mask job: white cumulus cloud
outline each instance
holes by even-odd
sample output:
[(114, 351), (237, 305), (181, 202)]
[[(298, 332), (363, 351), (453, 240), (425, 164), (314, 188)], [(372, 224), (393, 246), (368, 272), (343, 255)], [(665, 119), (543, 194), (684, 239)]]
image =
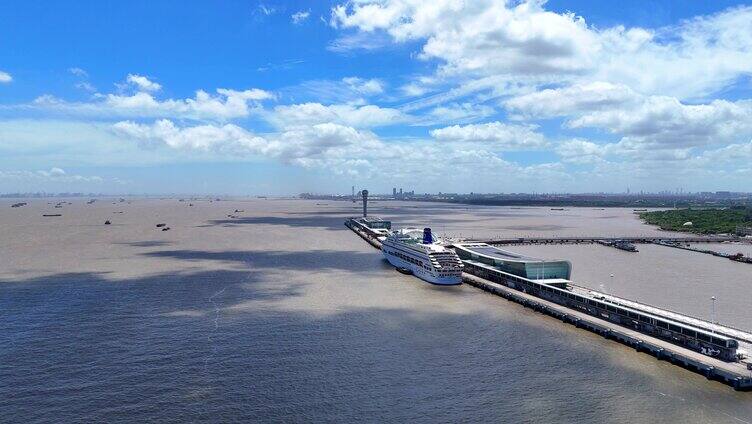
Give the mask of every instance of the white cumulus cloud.
[(643, 99), (637, 106), (625, 108), (616, 107), (597, 110), (583, 114), (566, 123), (571, 128), (580, 128), (584, 127), (601, 128), (615, 134), (623, 136), (622, 141), (633, 146), (641, 145), (647, 148), (684, 148), (702, 146), (732, 142), (739, 137), (743, 137), (752, 134), (752, 101), (731, 102), (723, 100), (716, 100), (707, 104), (691, 105), (683, 104), (673, 97), (652, 96)]
[(559, 144), (556, 148), (556, 153), (560, 155), (564, 162), (580, 164), (588, 164), (602, 161), (607, 153), (607, 148), (603, 146), (586, 140), (578, 139), (572, 139)]
[(285, 162), (309, 167), (339, 164), (364, 156), (371, 148), (381, 147), (377, 138), (373, 133), (333, 123), (326, 123), (303, 126), (261, 136), (231, 124), (221, 126), (213, 125), (205, 125), (181, 127), (169, 120), (159, 120), (150, 125), (126, 121), (115, 123), (112, 128), (116, 134), (138, 141), (143, 146), (165, 146), (174, 149), (221, 153), (227, 155), (259, 155)]
[[(566, 117), (565, 127), (570, 129), (591, 128), (600, 129), (619, 137), (618, 144), (611, 146), (609, 152), (628, 154), (635, 158), (644, 157), (663, 157), (671, 160), (688, 157), (692, 148), (702, 148), (738, 142), (752, 135), (752, 100), (731, 101), (719, 100), (697, 104), (686, 104), (674, 97), (639, 94), (625, 86), (602, 82), (593, 82), (534, 92), (511, 98), (504, 102), (504, 106), (511, 112), (522, 118), (537, 118)], [(655, 150), (661, 150), (660, 156)]]
[(308, 19), (310, 15), (310, 11), (303, 11), (301, 10), (291, 15), (291, 19), (293, 23), (297, 25), (302, 23)]
[(126, 80), (129, 83), (136, 87), (139, 91), (153, 92), (161, 90), (162, 86), (159, 84), (150, 80), (149, 78), (136, 74), (128, 74)]
[(79, 67), (72, 67), (68, 69), (69, 73), (82, 78), (86, 78), (88, 77), (88, 73), (83, 69)]
[(0, 170), (0, 179), (5, 180), (11, 180), (21, 182), (47, 182), (70, 183), (100, 183), (105, 180), (101, 177), (93, 175), (89, 176), (81, 175), (73, 175), (67, 174), (62, 168), (54, 167), (48, 170), (28, 171), (17, 171), (19, 170), (6, 171)]
[(30, 105), (22, 105), (15, 108), (22, 110), (34, 109), (67, 116), (96, 117), (209, 119), (214, 120), (225, 120), (239, 118), (248, 116), (261, 100), (275, 98), (272, 93), (258, 89), (252, 89), (240, 91), (220, 88), (216, 90), (217, 95), (213, 95), (202, 90), (197, 91), (194, 98), (160, 100), (152, 94), (141, 91), (131, 95), (123, 94), (106, 94), (91, 102), (68, 102), (49, 95), (39, 97)]
[(265, 140), (236, 125), (228, 124), (222, 126), (208, 125), (201, 125), (184, 128), (180, 128), (171, 121), (163, 118), (150, 125), (137, 123), (130, 121), (122, 121), (114, 124), (113, 128), (117, 134), (138, 140), (146, 144), (151, 143), (163, 144), (170, 148), (190, 150), (213, 151), (228, 153), (238, 152), (243, 153), (261, 153), (266, 145)]
[(547, 142), (544, 136), (536, 131), (536, 127), (531, 125), (514, 125), (496, 121), (482, 124), (456, 125), (430, 131), (431, 136), (440, 141), (451, 142), (464, 142), (487, 143), (498, 149), (507, 150), (537, 150), (547, 146)]
[(367, 32), (384, 29), (397, 42), (424, 40), (421, 55), (424, 59), (435, 58), (444, 61), (446, 70), (453, 72), (473, 72), (484, 73), (513, 72), (523, 74), (536, 74), (552, 72), (574, 72), (587, 68), (593, 59), (597, 48), (597, 41), (583, 19), (572, 14), (557, 14), (543, 10), (540, 2), (523, 2), (510, 8), (506, 2), (490, 0), (479, 0), (471, 2), (440, 1), (424, 2), (409, 0), (388, 0), (384, 1), (360, 1), (334, 7), (332, 11), (332, 22), (336, 27), (353, 28)]
[(332, 10), (331, 24), (337, 28), (376, 35), (386, 32), (396, 44), (415, 40), (422, 44), (419, 58), (440, 60), (440, 72), (457, 76), (474, 75), (478, 77), (503, 75), (533, 84), (557, 82), (561, 83), (587, 79), (625, 85), (640, 93), (675, 96), (681, 99), (706, 96), (723, 88), (749, 74), (752, 65), (752, 7), (738, 7), (684, 21), (672, 26), (656, 29), (618, 26), (599, 28), (588, 25), (585, 18), (569, 12), (557, 13), (545, 9), (545, 2), (537, 0), (510, 2), (495, 0), (479, 0), (468, 2), (441, 0), (428, 2), (415, 0), (364, 0), (337, 5)]
[(369, 178), (378, 176), (399, 179), (415, 178), (416, 168), (407, 166), (393, 167), (393, 163), (422, 163), (420, 177), (445, 181), (447, 171), (464, 178), (474, 178), (480, 172), (488, 176), (504, 176), (514, 175), (516, 181), (527, 180), (539, 182), (545, 180), (563, 181), (569, 178), (559, 164), (543, 164), (527, 167), (523, 167), (506, 161), (491, 150), (496, 146), (462, 143), (451, 149), (430, 140), (417, 140), (407, 143), (385, 141), (372, 132), (334, 123), (323, 123), (299, 126), (268, 134), (255, 134), (234, 125), (219, 125), (180, 126), (169, 120), (161, 120), (150, 124), (141, 124), (130, 121), (119, 122), (113, 126), (113, 131), (120, 136), (136, 141), (143, 146), (161, 146), (177, 150), (203, 152), (214, 152), (235, 157), (257, 155), (283, 162), (309, 168), (321, 169), (336, 174)]
[(490, 106), (477, 104), (469, 102), (458, 103), (449, 103), (438, 106), (428, 111), (421, 120), (418, 120), (417, 124), (422, 125), (444, 125), (448, 123), (462, 123), (480, 120), (495, 113), (495, 109)]
[(381, 94), (384, 90), (384, 83), (378, 79), (365, 79), (357, 77), (347, 77), (342, 79), (343, 83), (344, 83), (352, 90), (357, 93), (366, 95)]
[(640, 97), (628, 87), (623, 85), (612, 84), (607, 82), (590, 82), (554, 89), (546, 89), (514, 97), (504, 102), (506, 108), (527, 118), (546, 118), (560, 116), (574, 115), (579, 113), (597, 110), (605, 110), (610, 108), (622, 106), (627, 103), (635, 101)]
[(406, 122), (409, 118), (397, 109), (385, 108), (373, 105), (364, 105), (360, 106), (348, 104), (341, 104), (325, 105), (318, 103), (302, 103), (304, 104), (284, 105), (276, 106), (267, 119), (278, 127), (288, 127), (326, 123), (335, 123), (359, 128), (383, 126)]

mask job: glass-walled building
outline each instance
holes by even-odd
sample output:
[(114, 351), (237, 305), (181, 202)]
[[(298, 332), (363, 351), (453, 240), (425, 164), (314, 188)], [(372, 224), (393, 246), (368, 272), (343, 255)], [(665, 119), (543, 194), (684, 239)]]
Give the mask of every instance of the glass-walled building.
[(455, 251), (461, 259), (475, 261), (492, 266), (502, 271), (525, 278), (534, 280), (549, 279), (560, 279), (569, 280), (571, 276), (571, 262), (564, 260), (547, 260), (529, 257), (506, 251), (484, 243), (460, 243), (454, 245)]
[(372, 229), (382, 229), (391, 230), (391, 221), (385, 220), (378, 218), (362, 218), (363, 224)]

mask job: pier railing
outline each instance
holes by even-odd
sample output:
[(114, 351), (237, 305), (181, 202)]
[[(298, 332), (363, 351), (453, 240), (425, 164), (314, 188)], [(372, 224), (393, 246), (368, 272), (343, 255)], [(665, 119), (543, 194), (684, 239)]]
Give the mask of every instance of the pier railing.
[(748, 343), (752, 344), (752, 335), (749, 331), (724, 324), (715, 323), (706, 319), (682, 312), (677, 311), (663, 307), (656, 306), (648, 303), (634, 301), (617, 296), (601, 292), (596, 291), (590, 288), (570, 283), (571, 286), (601, 295), (607, 299), (614, 299), (618, 302), (627, 305), (634, 305), (637, 307), (644, 307), (652, 309), (651, 313), (661, 314), (669, 318), (676, 319), (681, 321), (681, 318), (689, 318), (696, 322), (684, 321), (696, 325), (701, 325), (710, 330), (714, 330), (720, 334), (729, 333), (728, 336), (742, 340)]
[(734, 236), (699, 236), (675, 237), (653, 236), (630, 236), (608, 237), (595, 236), (591, 237), (527, 237), (484, 239), (472, 239), (462, 240), (462, 242), (469, 243), (508, 244), (549, 244), (586, 243), (625, 241), (634, 243), (714, 243), (732, 241), (744, 241), (744, 239)]

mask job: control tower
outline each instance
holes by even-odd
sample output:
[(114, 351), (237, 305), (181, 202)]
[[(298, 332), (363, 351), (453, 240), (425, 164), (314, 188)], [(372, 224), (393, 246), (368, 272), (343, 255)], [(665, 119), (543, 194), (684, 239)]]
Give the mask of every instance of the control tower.
[(364, 218), (367, 217), (367, 206), (368, 194), (368, 190), (364, 190), (366, 189), (362, 190), (363, 210), (363, 216)]

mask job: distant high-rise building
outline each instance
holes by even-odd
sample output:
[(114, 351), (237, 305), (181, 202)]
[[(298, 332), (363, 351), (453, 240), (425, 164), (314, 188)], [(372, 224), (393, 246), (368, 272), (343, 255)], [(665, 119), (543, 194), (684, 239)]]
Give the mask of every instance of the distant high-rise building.
[(399, 190), (399, 197), (402, 198), (403, 196), (403, 190), (401, 187)]
[(397, 189), (395, 188), (393, 188), (393, 197), (397, 198), (396, 197), (397, 193)]

